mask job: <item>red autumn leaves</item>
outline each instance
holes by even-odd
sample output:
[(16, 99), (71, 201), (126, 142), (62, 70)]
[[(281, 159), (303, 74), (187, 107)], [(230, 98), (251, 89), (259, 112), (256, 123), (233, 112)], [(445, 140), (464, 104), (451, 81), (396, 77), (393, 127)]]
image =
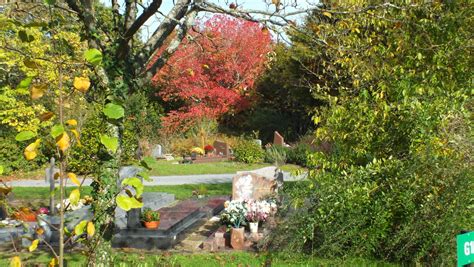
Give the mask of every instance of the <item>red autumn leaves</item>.
[(249, 107), (254, 96), (253, 86), (259, 75), (264, 71), (267, 55), (271, 50), (271, 37), (268, 31), (259, 24), (222, 15), (216, 15), (203, 23), (196, 25), (189, 33), (190, 37), (185, 40), (160, 72), (156, 74), (153, 80), (160, 89), (159, 94), (164, 101), (179, 103), (180, 107), (169, 112), (163, 119), (163, 127), (170, 132), (184, 131), (195, 122), (203, 118), (212, 119), (219, 119), (222, 115), (236, 113)]

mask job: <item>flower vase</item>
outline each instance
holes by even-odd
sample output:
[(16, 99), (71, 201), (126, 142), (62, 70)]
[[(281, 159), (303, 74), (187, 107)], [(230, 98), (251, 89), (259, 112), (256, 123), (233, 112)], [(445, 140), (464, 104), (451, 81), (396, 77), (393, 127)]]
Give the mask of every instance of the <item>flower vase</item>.
[(244, 247), (244, 232), (245, 228), (241, 227), (239, 228), (232, 228), (231, 231), (231, 245), (233, 249), (238, 250), (242, 250)]
[(258, 233), (258, 229), (259, 223), (257, 222), (250, 222), (249, 224), (250, 232), (253, 233)]

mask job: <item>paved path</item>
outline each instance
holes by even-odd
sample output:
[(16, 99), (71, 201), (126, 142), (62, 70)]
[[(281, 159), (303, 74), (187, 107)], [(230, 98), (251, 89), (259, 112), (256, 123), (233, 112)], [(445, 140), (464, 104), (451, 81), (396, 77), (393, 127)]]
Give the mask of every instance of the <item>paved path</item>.
[[(231, 174), (217, 174), (195, 175), (168, 176), (151, 176), (152, 181), (145, 181), (144, 186), (161, 185), (174, 185), (193, 184), (210, 183), (208, 184), (225, 183), (232, 183), (232, 177), (237, 174), (233, 173)], [(49, 183), (44, 180), (20, 180), (8, 182), (6, 183), (10, 186), (17, 187), (49, 187)], [(292, 181), (296, 180), (303, 179), (303, 177), (296, 177), (292, 176), (288, 173), (284, 173), (284, 181)], [(90, 185), (92, 179), (86, 179), (83, 185)], [(72, 185), (69, 181), (68, 185)]]

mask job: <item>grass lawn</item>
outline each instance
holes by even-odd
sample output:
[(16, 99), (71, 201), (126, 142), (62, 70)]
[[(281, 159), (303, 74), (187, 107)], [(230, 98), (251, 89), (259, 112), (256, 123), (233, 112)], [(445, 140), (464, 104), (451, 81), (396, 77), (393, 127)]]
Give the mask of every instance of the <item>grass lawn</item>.
[(206, 174), (215, 174), (234, 173), (238, 171), (249, 170), (253, 170), (271, 165), (262, 163), (254, 164), (247, 164), (238, 162), (226, 161), (206, 163), (192, 164), (176, 164), (176, 161), (157, 160), (151, 167), (153, 168), (150, 172), (151, 175), (158, 176), (181, 175)]
[[(214, 267), (229, 266), (349, 266), (398, 266), (398, 265), (376, 261), (361, 259), (350, 259), (344, 260), (332, 259), (332, 260), (317, 258), (294, 254), (290, 256), (277, 253), (227, 252), (229, 253), (201, 253), (197, 254), (177, 253), (152, 253), (148, 252), (138, 253), (137, 252), (129, 253), (117, 252), (114, 256), (114, 266), (129, 266), (140, 267), (145, 266), (149, 267), (154, 266), (181, 266), (185, 267), (190, 266)], [(23, 262), (28, 266), (35, 266), (49, 262), (51, 258), (48, 254), (39, 252), (33, 254), (25, 253), (20, 256)], [(85, 260), (85, 256), (75, 253), (66, 257), (68, 267), (84, 266)], [(12, 255), (3, 255), (0, 251), (0, 266), (9, 266), (9, 259)]]
[[(232, 192), (232, 183), (224, 183), (222, 184), (205, 184), (183, 185), (173, 185), (151, 186), (145, 186), (145, 192), (163, 192), (175, 194), (176, 199), (180, 200), (188, 198), (192, 196), (192, 191), (201, 188), (203, 185), (207, 190), (209, 195), (230, 195)], [(27, 201), (32, 200), (45, 199), (43, 200), (48, 201), (49, 197), (49, 188), (43, 187), (14, 187), (13, 190), (14, 195), (14, 199)], [(90, 195), (91, 191), (91, 187), (87, 186), (81, 189), (81, 195)], [(66, 195), (69, 195), (70, 191), (75, 188), (69, 186), (66, 190)]]

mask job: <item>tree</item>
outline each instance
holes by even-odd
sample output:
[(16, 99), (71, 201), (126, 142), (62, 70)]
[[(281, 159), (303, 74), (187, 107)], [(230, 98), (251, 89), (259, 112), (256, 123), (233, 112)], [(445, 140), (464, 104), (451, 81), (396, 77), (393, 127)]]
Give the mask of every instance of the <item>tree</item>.
[(159, 94), (164, 100), (182, 103), (179, 109), (170, 111), (164, 119), (164, 127), (169, 132), (175, 132), (178, 128), (182, 131), (187, 130), (194, 123), (203, 119), (219, 119), (225, 114), (234, 114), (248, 108), (254, 97), (254, 84), (259, 75), (263, 72), (271, 47), (271, 37), (269, 31), (257, 23), (222, 15), (215, 15), (201, 25), (202, 30), (191, 31), (189, 36), (168, 61), (168, 64), (157, 73), (154, 79), (161, 88)]
[[(473, 177), (472, 144), (472, 50), (470, 46), (473, 5), (471, 1), (446, 2), (393, 6), (386, 8), (373, 8), (364, 4), (356, 5), (350, 15), (334, 13), (312, 14), (301, 30), (293, 33), (294, 49), (308, 52), (298, 57), (312, 79), (310, 84), (315, 98), (322, 100), (324, 104), (313, 119), (318, 126), (315, 136), (317, 142), (325, 141), (331, 144), (331, 153), (316, 152), (309, 157), (311, 164), (318, 167), (310, 171), (309, 184), (302, 184), (292, 200), (301, 210), (293, 219), (298, 221), (290, 232), (285, 228), (279, 244), (288, 245), (292, 250), (296, 247), (326, 257), (367, 257), (400, 262), (434, 265), (455, 265), (455, 237), (461, 229), (474, 227), (472, 219), (474, 190), (472, 182)], [(333, 8), (346, 8), (342, 5)]]
[[(115, 207), (119, 203), (114, 201), (120, 189), (116, 182), (122, 161), (121, 155), (122, 147), (124, 109), (123, 104), (129, 93), (146, 89), (151, 79), (167, 62), (171, 55), (175, 52), (193, 24), (199, 12), (223, 13), (251, 21), (260, 21), (269, 27), (273, 25), (284, 26), (291, 22), (289, 16), (306, 13), (310, 10), (320, 13), (332, 14), (318, 5), (286, 13), (286, 7), (297, 2), (273, 1), (268, 10), (248, 10), (234, 6), (229, 8), (204, 0), (176, 0), (167, 15), (163, 15), (155, 31), (142, 43), (138, 37), (146, 22), (155, 14), (160, 14), (161, 0), (153, 0), (144, 4), (137, 0), (125, 1), (123, 8), (117, 0), (112, 0), (109, 9), (96, 1), (88, 0), (65, 0), (66, 3), (47, 0), (48, 8), (67, 11), (77, 18), (81, 25), (81, 35), (87, 41), (89, 48), (86, 58), (91, 71), (87, 78), (90, 80), (90, 88), (85, 97), (101, 106), (103, 119), (107, 121), (103, 140), (108, 156), (100, 160), (100, 172), (96, 174), (92, 185), (94, 201), (93, 208), (96, 214), (100, 214), (101, 218), (95, 218), (94, 222), (100, 234), (94, 235), (95, 245), (89, 248), (92, 254), (90, 264), (109, 265), (111, 260), (110, 240), (113, 228)], [(67, 22), (59, 18), (50, 25), (67, 24)], [(164, 43), (172, 32), (176, 33), (169, 43)], [(157, 60), (156, 51), (163, 51)], [(72, 86), (72, 81), (66, 80), (67, 86)], [(131, 198), (126, 200), (137, 202)]]

